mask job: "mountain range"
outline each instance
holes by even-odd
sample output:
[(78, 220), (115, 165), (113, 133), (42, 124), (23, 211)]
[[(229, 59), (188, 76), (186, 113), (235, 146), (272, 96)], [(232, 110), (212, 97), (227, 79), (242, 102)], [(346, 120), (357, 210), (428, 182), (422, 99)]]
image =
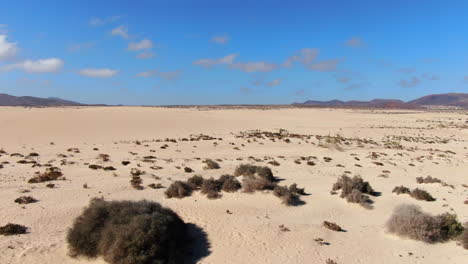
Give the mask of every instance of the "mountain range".
[(442, 107), (449, 107), (468, 108), (468, 94), (464, 93), (447, 93), (445, 94), (434, 94), (421, 97), (417, 99), (406, 102), (395, 99), (376, 99), (369, 101), (355, 101), (357, 100), (347, 101), (334, 100), (326, 101), (320, 101), (308, 100), (302, 103), (293, 103), (293, 105), (313, 106), (322, 107), (340, 107), (347, 108), (345, 107), (358, 108), (398, 108), (407, 109), (430, 108), (435, 106)]
[[(308, 100), (302, 103), (293, 103), (293, 105), (298, 106), (329, 107), (356, 108), (385, 108), (408, 109), (418, 109), (435, 107), (449, 107), (468, 108), (468, 93), (447, 93), (445, 94), (434, 94), (421, 97), (417, 99), (405, 102), (401, 100), (393, 99), (376, 99), (369, 101), (359, 101), (355, 100), (349, 101), (332, 100), (328, 101), (322, 101)], [(28, 96), (14, 96), (0, 93), (0, 106), (32, 106), (36, 107), (59, 106), (87, 106), (87, 104), (83, 104), (76, 102), (55, 97), (43, 98)]]

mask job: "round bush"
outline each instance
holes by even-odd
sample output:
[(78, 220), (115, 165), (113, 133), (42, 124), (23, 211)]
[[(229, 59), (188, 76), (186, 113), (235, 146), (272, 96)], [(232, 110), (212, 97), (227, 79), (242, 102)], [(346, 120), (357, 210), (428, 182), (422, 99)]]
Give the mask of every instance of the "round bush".
[(92, 199), (90, 204), (76, 220), (68, 232), (67, 237), (71, 257), (83, 256), (89, 258), (94, 258), (101, 256), (108, 262), (114, 264), (181, 263), (183, 254), (187, 245), (186, 225), (173, 210), (163, 207), (157, 203), (144, 200), (140, 201), (105, 201), (101, 199)]

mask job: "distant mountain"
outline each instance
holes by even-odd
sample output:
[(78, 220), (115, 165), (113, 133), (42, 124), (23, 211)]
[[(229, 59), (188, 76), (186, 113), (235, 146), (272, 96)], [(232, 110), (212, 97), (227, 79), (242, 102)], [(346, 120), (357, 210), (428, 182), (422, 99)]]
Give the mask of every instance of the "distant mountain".
[(461, 107), (468, 108), (468, 94), (464, 93), (448, 93), (446, 94), (438, 94), (428, 95), (409, 102), (410, 103), (421, 105), (427, 105), (448, 106), (456, 106)]
[(315, 106), (320, 107), (335, 107), (380, 108), (390, 108), (411, 109), (426, 108), (432, 106), (446, 106), (468, 108), (468, 94), (460, 93), (448, 93), (446, 94), (437, 94), (425, 96), (411, 101), (406, 102), (394, 99), (376, 99), (369, 101), (342, 101), (338, 100), (320, 101), (308, 100), (302, 103), (293, 103), (293, 105)]
[(0, 106), (57, 106), (78, 106), (85, 105), (79, 103), (58, 98), (51, 97), (49, 98), (43, 98), (27, 96), (21, 96), (19, 97), (6, 94), (0, 94)]

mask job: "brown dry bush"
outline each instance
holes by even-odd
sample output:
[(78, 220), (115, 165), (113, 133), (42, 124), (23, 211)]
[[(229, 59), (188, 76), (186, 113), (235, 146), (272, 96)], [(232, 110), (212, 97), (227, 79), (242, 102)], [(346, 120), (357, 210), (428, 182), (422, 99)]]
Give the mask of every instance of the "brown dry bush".
[(8, 224), (4, 226), (0, 226), (0, 235), (8, 236), (12, 235), (25, 234), (27, 229), (27, 227), (25, 226), (16, 224), (8, 223)]
[(355, 176), (352, 178), (348, 176), (344, 175), (343, 174), (333, 186), (332, 189), (334, 191), (341, 190), (342, 192), (340, 196), (343, 198), (347, 196), (349, 194), (355, 189), (361, 192), (361, 193), (373, 195), (375, 194), (375, 192), (368, 182), (357, 176)]
[(219, 164), (211, 159), (207, 159), (202, 162), (206, 164), (203, 168), (203, 169), (207, 170), (214, 169), (218, 169), (220, 168)]
[(407, 194), (411, 193), (410, 189), (404, 186), (399, 186), (395, 187), (392, 191), (392, 193), (395, 193), (399, 195), (400, 194)]
[(242, 188), (241, 184), (240, 183), (236, 178), (235, 176), (229, 175), (222, 175), (218, 180), (218, 182), (220, 182), (222, 186), (221, 189), (226, 192), (235, 192)]
[(463, 247), (468, 250), (468, 224), (466, 224), (465, 227), (465, 229), (462, 236), (462, 240), (461, 242)]
[(421, 184), (424, 183), (441, 183), (442, 181), (440, 179), (431, 177), (432, 176), (426, 176), (425, 178), (421, 177), (417, 177), (416, 179), (417, 183)]
[(189, 167), (184, 167), (184, 171), (187, 173), (189, 173), (194, 172), (192, 171), (194, 170)]
[(358, 203), (364, 207), (369, 209), (371, 208), (370, 203), (372, 202), (367, 194), (375, 195), (375, 192), (368, 182), (357, 176), (352, 178), (345, 175), (338, 179), (338, 181), (332, 186), (332, 192), (339, 190), (341, 190), (341, 194), (340, 197), (345, 199), (349, 202), (354, 203)]
[(182, 263), (183, 256), (188, 244), (186, 225), (177, 214), (157, 203), (143, 200), (138, 202), (130, 201), (106, 201), (94, 198), (80, 216), (76, 218), (72, 227), (68, 230), (67, 240), (71, 257), (77, 257), (81, 256), (91, 258), (102, 256), (104, 260), (113, 264), (162, 263)]
[(416, 240), (420, 240), (429, 243), (443, 242), (456, 237), (463, 232), (463, 227), (460, 222), (458, 222), (456, 215), (446, 213), (433, 216), (422, 211), (420, 207), (413, 205), (400, 205), (394, 209), (394, 212), (386, 224), (388, 232), (393, 233), (399, 236), (405, 237)]
[(339, 232), (344, 231), (339, 225), (333, 222), (325, 221), (324, 220), (323, 225), (324, 227), (331, 230)]
[(290, 191), (287, 186), (282, 186), (276, 185), (273, 191), (273, 194), (281, 199), (283, 204), (290, 206), (291, 205), (297, 205), (299, 202), (299, 196), (296, 194)]
[(266, 167), (257, 166), (248, 164), (240, 164), (235, 170), (234, 175), (237, 176), (242, 176), (246, 177), (257, 178), (257, 176), (261, 178), (263, 178), (270, 182), (274, 182), (275, 178), (270, 168)]
[(180, 181), (175, 181), (166, 189), (165, 194), (167, 198), (183, 198), (191, 195), (193, 190), (191, 186), (184, 182)]
[(410, 194), (411, 196), (412, 197), (418, 200), (431, 201), (435, 201), (436, 199), (426, 191), (418, 188), (414, 189), (413, 189)]
[(47, 168), (45, 172), (41, 174), (38, 174), (32, 178), (28, 180), (28, 183), (39, 183), (43, 182), (56, 180), (60, 179), (63, 175), (63, 174), (59, 168), (55, 167), (49, 167), (51, 168)]
[(244, 178), (242, 181), (242, 187), (244, 192), (250, 193), (259, 190), (270, 190), (274, 189), (275, 185), (275, 184), (263, 178)]
[(218, 195), (221, 190), (222, 186), (222, 182), (219, 181), (212, 178), (209, 179), (204, 179), (204, 180), (201, 187), (201, 191), (202, 193), (207, 195), (209, 199), (210, 198), (213, 199), (221, 197)]
[(294, 183), (289, 186), (289, 191), (295, 194), (302, 195), (306, 195), (304, 188), (298, 188), (296, 183)]
[(187, 180), (187, 184), (193, 189), (199, 189), (203, 183), (204, 180), (202, 176), (198, 175), (194, 175)]
[(22, 204), (27, 204), (37, 202), (37, 200), (31, 196), (22, 196), (14, 200), (15, 203)]

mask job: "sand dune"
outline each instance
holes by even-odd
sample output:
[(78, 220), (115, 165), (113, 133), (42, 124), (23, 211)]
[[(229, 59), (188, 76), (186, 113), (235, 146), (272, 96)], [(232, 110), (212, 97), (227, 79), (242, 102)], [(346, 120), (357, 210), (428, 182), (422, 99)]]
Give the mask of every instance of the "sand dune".
[[(456, 213), (461, 222), (468, 222), (468, 187), (468, 162), (468, 117), (465, 112), (444, 112), (324, 109), (222, 109), (135, 107), (101, 107), (27, 108), (0, 107), (0, 165), (0, 226), (12, 222), (29, 227), (27, 234), (16, 236), (0, 236), (0, 263), (106, 263), (102, 260), (72, 259), (67, 254), (66, 231), (92, 197), (103, 197), (109, 200), (135, 200), (146, 199), (158, 202), (175, 210), (184, 221), (195, 224), (204, 230), (211, 245), (209, 252), (198, 263), (324, 263), (328, 258), (340, 263), (466, 263), (468, 252), (454, 241), (432, 244), (401, 238), (385, 232), (385, 223), (396, 206), (403, 203), (416, 204), (432, 214), (447, 212)], [(242, 163), (269, 166), (284, 185), (296, 183), (311, 195), (300, 197), (304, 204), (296, 206), (286, 206), (270, 192), (242, 193), (222, 193), (222, 199), (209, 200), (199, 192), (182, 199), (166, 199), (163, 189), (150, 189), (147, 184), (160, 183), (166, 188), (175, 180), (185, 180), (196, 173), (208, 178), (232, 173)], [(350, 176), (359, 175), (382, 195), (373, 197), (373, 209), (369, 210), (330, 194), (333, 183), (345, 172)], [(46, 183), (27, 183), (36, 171), (45, 172), (46, 164), (60, 168), (66, 179), (51, 181), (55, 188), (47, 188)], [(400, 185), (428, 190), (437, 200), (432, 202), (418, 201), (409, 196), (392, 194), (392, 188)], [(131, 168), (143, 169), (143, 190), (136, 190), (129, 185)], [(220, 170), (204, 170), (204, 158), (219, 159)], [(417, 184), (416, 177), (436, 177), (446, 183)], [(331, 231), (322, 226), (323, 221), (337, 222), (346, 232)], [(33, 196), (38, 202), (22, 205), (13, 201), (23, 195)], [(270, 138), (261, 132), (277, 132), (281, 129), (287, 130), (284, 138)], [(89, 168), (91, 164), (114, 167), (116, 171), (94, 170)], [(195, 140), (200, 134), (211, 136), (211, 140)], [(109, 161), (100, 160), (98, 154), (109, 154)], [(185, 173), (183, 167), (193, 168), (193, 173)], [(316, 243), (319, 237), (329, 245)], [(313, 161), (315, 165), (307, 165), (307, 160)], [(156, 157), (145, 161), (144, 156)], [(257, 133), (264, 138), (251, 137)], [(36, 163), (17, 163), (22, 160)], [(268, 164), (274, 160), (279, 166)], [(280, 226), (286, 227), (289, 231), (282, 231)], [(27, 157), (32, 152), (40, 155)], [(125, 166), (122, 161), (132, 162)]]

